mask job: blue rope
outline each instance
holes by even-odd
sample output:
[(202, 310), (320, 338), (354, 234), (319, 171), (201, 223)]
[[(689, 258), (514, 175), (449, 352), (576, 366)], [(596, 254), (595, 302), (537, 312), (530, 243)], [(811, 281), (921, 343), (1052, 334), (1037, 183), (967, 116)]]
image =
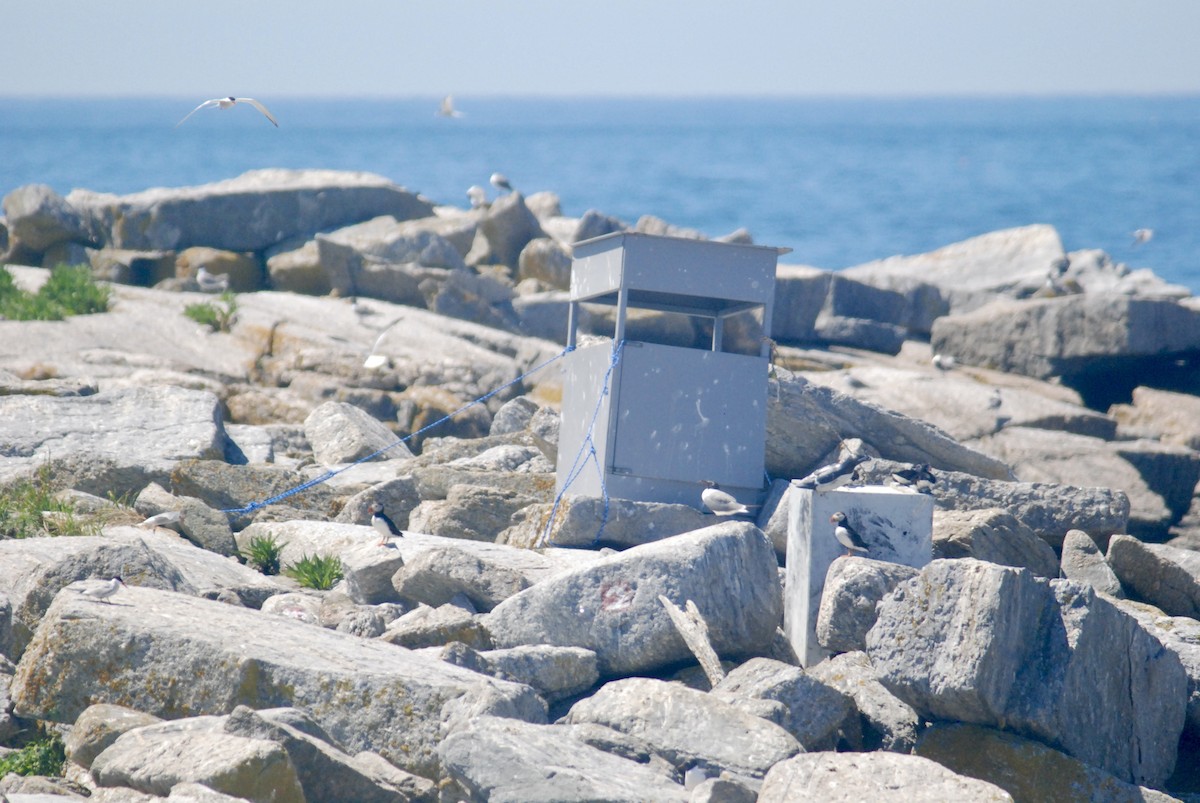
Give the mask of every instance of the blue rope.
[(419, 435), (440, 425), (473, 406), (483, 403), (500, 392), (523, 381), (528, 377), (560, 359), (574, 350), (575, 346), (567, 346), (560, 353), (536, 366), (512, 380), (496, 388), (484, 395), (462, 406), (454, 411), (376, 451), (338, 469), (329, 471), (288, 490), (269, 498), (253, 502), (241, 508), (225, 509), (219, 512), (238, 514), (250, 513), (263, 507), (277, 503), (325, 482), (357, 465), (371, 460)]
[(594, 438), (595, 427), (605, 397), (609, 395), (611, 386), (610, 381), (613, 373), (620, 360), (625, 341), (621, 341), (614, 345), (610, 362), (603, 380), (601, 393), (591, 416), (585, 436), (578, 452), (555, 499), (549, 518), (540, 540), (542, 544), (556, 545), (550, 538), (550, 531), (555, 520), (561, 503), (568, 490), (590, 462), (595, 465), (600, 481), (601, 497), (603, 505), (600, 525), (592, 541), (592, 547), (597, 546), (607, 523), (610, 507), (610, 499), (607, 492), (604, 470), (598, 459)]

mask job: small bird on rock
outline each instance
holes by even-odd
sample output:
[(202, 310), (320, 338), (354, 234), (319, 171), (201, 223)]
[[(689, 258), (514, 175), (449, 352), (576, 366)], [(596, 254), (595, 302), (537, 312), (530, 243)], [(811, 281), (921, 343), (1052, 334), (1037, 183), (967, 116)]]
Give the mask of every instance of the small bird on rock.
[(379, 546), (388, 546), (392, 537), (403, 537), (403, 533), (385, 512), (383, 504), (379, 502), (373, 502), (368, 509), (371, 515), (371, 525), (380, 535)]
[(108, 581), (100, 584), (96, 584), (80, 589), (72, 589), (85, 597), (110, 604), (107, 599), (116, 594), (120, 587), (124, 586), (123, 579), (119, 576), (115, 576)]
[(955, 358), (951, 355), (933, 354), (931, 361), (932, 365), (937, 369), (943, 371), (947, 371), (953, 369), (956, 364)]
[(704, 480), (705, 489), (701, 492), (701, 500), (705, 507), (718, 516), (753, 515), (752, 510), (729, 493), (720, 489), (716, 482), (709, 480)]
[(496, 172), (491, 175), (489, 181), (496, 189), (507, 192), (512, 192), (513, 188), (507, 177), (500, 173)]
[(181, 511), (165, 511), (149, 517), (135, 526), (146, 528), (173, 528), (181, 522)]
[(937, 480), (928, 464), (919, 464), (906, 468), (897, 470), (891, 473), (890, 478), (893, 485), (912, 488), (922, 493), (930, 493)]
[(836, 462), (822, 467), (794, 483), (796, 487), (815, 490), (830, 490), (841, 487), (851, 482), (855, 471), (860, 464), (869, 459), (867, 455), (852, 452), (843, 457)]
[(244, 97), (231, 97), (211, 99), (200, 104), (176, 124), (176, 128), (198, 111), (205, 108), (211, 108), (228, 109), (240, 103), (249, 104), (260, 112), (274, 125), (278, 127), (277, 121), (262, 103), (252, 98)]
[(830, 516), (830, 521), (834, 526), (834, 535), (836, 539), (847, 551), (847, 555), (854, 553), (869, 554), (869, 549), (866, 543), (859, 533), (851, 527), (844, 512), (839, 511)]
[(486, 190), (482, 187), (478, 185), (472, 185), (466, 192), (472, 209), (478, 209), (487, 207), (488, 205)]
[(218, 293), (223, 292), (229, 289), (229, 276), (226, 274), (214, 274), (208, 271), (205, 266), (200, 266), (197, 271), (195, 279), (201, 292), (208, 293)]

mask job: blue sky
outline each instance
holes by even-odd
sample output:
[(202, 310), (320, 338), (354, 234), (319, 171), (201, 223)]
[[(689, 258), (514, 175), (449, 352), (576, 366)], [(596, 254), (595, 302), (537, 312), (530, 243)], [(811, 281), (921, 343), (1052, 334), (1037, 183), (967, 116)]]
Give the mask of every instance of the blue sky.
[(294, 0), (197, 0), (186, 4), (169, 0), (14, 0), (5, 10), (5, 70), (0, 95), (39, 96), (280, 96), (602, 95), (927, 95), (1200, 93), (1200, 0), (1006, 0), (839, 0), (835, 2), (675, 0), (351, 0), (337, 4)]

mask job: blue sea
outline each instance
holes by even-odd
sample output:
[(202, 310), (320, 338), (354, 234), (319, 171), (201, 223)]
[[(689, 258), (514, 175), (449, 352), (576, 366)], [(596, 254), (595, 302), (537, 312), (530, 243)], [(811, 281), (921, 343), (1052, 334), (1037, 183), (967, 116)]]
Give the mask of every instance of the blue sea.
[[(263, 99), (281, 123), (276, 129), (249, 106), (204, 110), (175, 128), (199, 98), (109, 99), (5, 99), (0, 107), (0, 195), (26, 183), (46, 183), (63, 194), (76, 187), (116, 193), (211, 182), (263, 167), (347, 169), (376, 172), (439, 203), (467, 205), (465, 190), (500, 170), (525, 194), (547, 189), (559, 194), (564, 213), (575, 217), (592, 208), (632, 223), (645, 213), (716, 236), (744, 226), (758, 243), (794, 249), (783, 261), (836, 269), (897, 254), (916, 254), (989, 231), (1035, 223), (1055, 225), (1067, 249), (1099, 248), (1132, 267), (1145, 267), (1200, 294), (1200, 97), (1128, 97), (853, 99), (771, 98), (456, 98), (464, 117), (436, 117), (438, 99)], [(1149, 242), (1135, 247), (1131, 233), (1142, 227), (1156, 232)]]

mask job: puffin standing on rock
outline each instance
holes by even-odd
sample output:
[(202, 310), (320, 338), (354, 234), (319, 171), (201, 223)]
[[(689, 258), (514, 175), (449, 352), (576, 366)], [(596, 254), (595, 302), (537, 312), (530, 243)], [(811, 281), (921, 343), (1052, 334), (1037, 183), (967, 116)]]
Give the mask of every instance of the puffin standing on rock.
[(402, 537), (403, 533), (394, 523), (390, 517), (384, 512), (384, 506), (379, 502), (372, 502), (369, 508), (371, 516), (371, 525), (380, 535), (379, 546), (388, 546), (392, 537)]

